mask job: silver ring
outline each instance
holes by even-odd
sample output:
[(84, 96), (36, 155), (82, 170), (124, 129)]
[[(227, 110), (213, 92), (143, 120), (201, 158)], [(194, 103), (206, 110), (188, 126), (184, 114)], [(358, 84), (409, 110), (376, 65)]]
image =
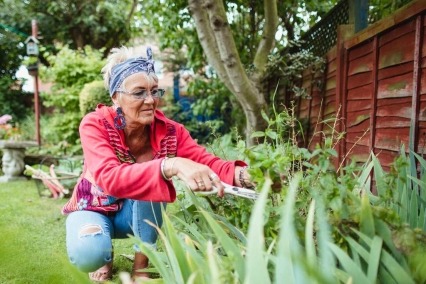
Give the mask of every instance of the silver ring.
[(210, 180), (212, 180), (212, 181), (219, 176), (216, 175), (218, 174), (213, 173), (209, 175)]

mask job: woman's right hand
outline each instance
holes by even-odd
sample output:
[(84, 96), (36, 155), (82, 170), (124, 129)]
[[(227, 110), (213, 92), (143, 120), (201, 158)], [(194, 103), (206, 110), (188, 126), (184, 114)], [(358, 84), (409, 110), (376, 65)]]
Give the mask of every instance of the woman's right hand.
[(181, 180), (187, 184), (191, 190), (196, 191), (211, 191), (213, 188), (213, 186), (218, 189), (218, 196), (223, 198), (224, 194), (224, 187), (221, 182), (220, 178), (209, 167), (203, 164), (198, 163), (186, 158), (176, 157), (167, 159), (164, 166), (167, 178), (171, 178), (173, 176), (177, 176)]

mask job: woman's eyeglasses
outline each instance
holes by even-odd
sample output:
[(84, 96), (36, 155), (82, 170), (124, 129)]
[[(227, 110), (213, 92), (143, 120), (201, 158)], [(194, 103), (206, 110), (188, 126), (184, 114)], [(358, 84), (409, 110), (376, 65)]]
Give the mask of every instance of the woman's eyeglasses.
[(154, 99), (156, 98), (160, 98), (164, 95), (165, 91), (164, 89), (154, 89), (150, 91), (144, 89), (134, 92), (129, 92), (125, 90), (119, 89), (116, 91), (119, 92), (131, 95), (133, 99), (140, 100), (145, 100), (148, 96), (148, 92)]

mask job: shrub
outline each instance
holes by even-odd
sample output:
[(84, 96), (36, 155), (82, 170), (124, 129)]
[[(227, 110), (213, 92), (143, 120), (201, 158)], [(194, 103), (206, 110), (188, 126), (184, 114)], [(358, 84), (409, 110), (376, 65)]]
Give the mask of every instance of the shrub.
[[(67, 47), (57, 46), (60, 50), (59, 54), (47, 56), (51, 65), (49, 68), (45, 67), (41, 68), (40, 76), (44, 81), (53, 83), (52, 87), (49, 93), (41, 93), (43, 104), (54, 109), (52, 115), (48, 117), (49, 123), (49, 132), (55, 134), (48, 136), (56, 140), (44, 141), (43, 144), (57, 145), (61, 145), (62, 150), (70, 153), (79, 152), (79, 147), (75, 147), (80, 143), (78, 128), (81, 118), (79, 103), (79, 95), (85, 84), (101, 79), (101, 69), (104, 64), (102, 50), (95, 50), (87, 46), (82, 50), (72, 50)], [(45, 140), (48, 137), (41, 137)]]
[(107, 105), (111, 103), (111, 99), (107, 90), (105, 89), (103, 81), (94, 81), (89, 83), (85, 84), (79, 95), (79, 103), (81, 114), (84, 115), (94, 110), (97, 104), (102, 103)]

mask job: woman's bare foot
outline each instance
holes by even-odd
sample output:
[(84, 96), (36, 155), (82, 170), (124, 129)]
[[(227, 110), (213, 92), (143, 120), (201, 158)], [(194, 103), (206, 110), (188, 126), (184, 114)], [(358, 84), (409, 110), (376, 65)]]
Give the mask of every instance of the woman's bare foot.
[(89, 275), (90, 280), (98, 282), (103, 282), (111, 279), (112, 275), (112, 268), (113, 266), (112, 261), (93, 272), (90, 272)]

